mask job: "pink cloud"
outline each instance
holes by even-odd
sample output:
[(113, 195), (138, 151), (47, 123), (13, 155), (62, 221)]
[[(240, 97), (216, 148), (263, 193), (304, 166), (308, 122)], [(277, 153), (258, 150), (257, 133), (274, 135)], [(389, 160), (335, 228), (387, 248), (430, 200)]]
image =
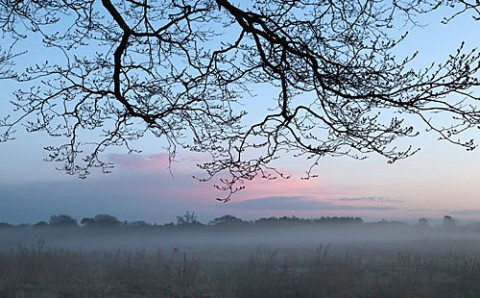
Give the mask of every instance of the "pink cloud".
[[(162, 182), (151, 185), (149, 192), (176, 193), (176, 195), (203, 198), (210, 198), (213, 200), (218, 197), (225, 197), (227, 194), (214, 188), (214, 184), (219, 184), (220, 177), (215, 177), (206, 182), (200, 182), (192, 177), (206, 178), (206, 174), (201, 172), (195, 165), (203, 160), (189, 155), (183, 156), (181, 160), (174, 160), (170, 164), (169, 155), (166, 153), (152, 155), (146, 156), (138, 154), (113, 154), (109, 156), (110, 159), (120, 171), (125, 171), (129, 174), (140, 175), (153, 175), (154, 179)], [(274, 180), (258, 179), (251, 181), (247, 181), (243, 184), (246, 188), (235, 195), (231, 200), (242, 200), (266, 196), (279, 195), (297, 195), (301, 193), (302, 195), (317, 196), (321, 193), (325, 194), (325, 182), (320, 181), (320, 179), (302, 180), (297, 178), (285, 179), (279, 178)]]
[(333, 188), (326, 179), (316, 178), (307, 180), (303, 180), (298, 178), (293, 178), (287, 179), (279, 178), (274, 180), (256, 179), (252, 181), (246, 182), (245, 186), (246, 186), (245, 190), (238, 193), (238, 199), (243, 200), (271, 196), (300, 196), (318, 199), (326, 199), (332, 197), (337, 197), (345, 194), (343, 192)]
[[(198, 170), (194, 158), (188, 154), (180, 160), (173, 161), (171, 165), (172, 176), (169, 171), (169, 155), (164, 153), (146, 156), (138, 154), (110, 154), (110, 160), (118, 167), (120, 171), (130, 176), (143, 186), (136, 191), (153, 200), (157, 198), (169, 198), (176, 201), (189, 202), (193, 204), (223, 204), (217, 202), (215, 198), (224, 198), (229, 194), (215, 189), (214, 185), (219, 183), (220, 177), (215, 177), (209, 182), (200, 182), (191, 176), (201, 177), (206, 175)], [(284, 196), (300, 196), (308, 199), (325, 203), (340, 198), (344, 199), (334, 203), (341, 206), (366, 206), (368, 202), (364, 202), (367, 198), (370, 202), (374, 198), (365, 196), (362, 200), (348, 200), (352, 195), (352, 190), (336, 185), (323, 176), (306, 180), (295, 177), (288, 179), (279, 178), (272, 180), (258, 178), (244, 183), (245, 189), (234, 194), (231, 198), (232, 202), (238, 202), (267, 197)], [(372, 202), (380, 206), (383, 202)], [(378, 196), (375, 200), (380, 200)]]

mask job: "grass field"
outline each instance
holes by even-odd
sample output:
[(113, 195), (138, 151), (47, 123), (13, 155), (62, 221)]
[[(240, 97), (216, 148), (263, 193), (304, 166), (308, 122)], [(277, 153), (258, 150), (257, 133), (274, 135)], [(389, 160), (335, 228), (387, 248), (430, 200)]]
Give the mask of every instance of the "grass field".
[(250, 231), (191, 231), (183, 230), (166, 232), (152, 231), (118, 231), (112, 230), (83, 232), (58, 230), (1, 232), (0, 267), (0, 297), (359, 297), (480, 297), (480, 238), (474, 232), (464, 236), (459, 233), (442, 234), (438, 232), (407, 234), (414, 228), (383, 230), (383, 237), (378, 229), (345, 231), (328, 228), (323, 231), (298, 229), (265, 230), (254, 233)]

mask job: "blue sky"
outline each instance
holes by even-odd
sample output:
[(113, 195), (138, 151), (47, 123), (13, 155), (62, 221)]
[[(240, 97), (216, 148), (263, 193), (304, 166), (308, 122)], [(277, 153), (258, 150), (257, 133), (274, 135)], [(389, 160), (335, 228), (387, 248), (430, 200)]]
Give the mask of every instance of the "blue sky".
[[(144, 153), (129, 155), (121, 151), (108, 152), (108, 158), (117, 164), (112, 174), (94, 173), (84, 180), (68, 176), (55, 169), (56, 164), (42, 162), (47, 153), (41, 149), (55, 141), (42, 134), (27, 134), (19, 129), (16, 140), (0, 145), (0, 221), (15, 223), (43, 221), (53, 214), (68, 214), (79, 219), (101, 213), (109, 213), (123, 220), (144, 220), (161, 223), (175, 220), (175, 216), (188, 211), (195, 211), (204, 223), (225, 213), (247, 218), (290, 215), (309, 217), (326, 216), (362, 216), (368, 220), (385, 219), (415, 220), (420, 217), (440, 218), (446, 213), (465, 220), (480, 219), (479, 175), (480, 171), (480, 149), (470, 152), (447, 143), (437, 141), (435, 136), (423, 132), (418, 138), (407, 140), (417, 147), (423, 148), (415, 156), (391, 165), (381, 158), (374, 156), (366, 160), (360, 161), (344, 158), (326, 158), (321, 160), (317, 169), (318, 178), (306, 181), (300, 179), (304, 170), (303, 161), (285, 157), (278, 164), (280, 169), (294, 175), (290, 180), (278, 180), (271, 182), (253, 181), (228, 204), (218, 203), (215, 198), (222, 195), (208, 183), (200, 183), (191, 177), (200, 173), (195, 166), (201, 157), (180, 151), (172, 167), (173, 176), (167, 169), (166, 154), (160, 141), (152, 137), (144, 138), (135, 145)], [(399, 50), (399, 55), (419, 50), (420, 54), (414, 65), (421, 66), (445, 59), (464, 39), (469, 47), (477, 45), (480, 26), (467, 16), (463, 16), (446, 25), (439, 24), (440, 18), (424, 19), (422, 23), (431, 24), (424, 28), (414, 28), (405, 43)], [(8, 113), (10, 108), (6, 103), (12, 98), (11, 91), (18, 87), (11, 81), (0, 81), (0, 114)], [(475, 131), (471, 135), (478, 138), (479, 132)]]

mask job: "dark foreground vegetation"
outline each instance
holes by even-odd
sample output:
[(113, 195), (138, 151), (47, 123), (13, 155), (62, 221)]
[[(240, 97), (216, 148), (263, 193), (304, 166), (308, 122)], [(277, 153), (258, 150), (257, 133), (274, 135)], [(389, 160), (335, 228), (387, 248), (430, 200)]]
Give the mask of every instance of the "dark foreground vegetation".
[(447, 216), (439, 226), (431, 226), (423, 219), (412, 225), (395, 222), (364, 223), (358, 220), (354, 223), (331, 222), (280, 218), (273, 218), (250, 222), (214, 220), (209, 224), (184, 223), (181, 219), (172, 225), (132, 227), (119, 222), (117, 226), (85, 226), (91, 223), (60, 228), (51, 226), (52, 221), (42, 228), (30, 226), (0, 228), (0, 297), (349, 297), (357, 298), (384, 297), (480, 297), (480, 229), (478, 225), (460, 225)]
[(161, 250), (152, 253), (145, 250), (131, 251), (120, 250), (109, 252), (85, 252), (74, 250), (46, 248), (41, 242), (33, 246), (21, 246), (0, 255), (0, 297), (449, 297), (480, 297), (480, 263), (478, 257), (452, 253), (421, 254), (397, 252), (374, 257), (374, 249), (370, 254), (338, 253), (327, 246), (320, 245), (301, 255), (293, 253), (287, 254), (279, 250), (259, 247), (239, 262), (229, 262), (227, 258), (221, 264), (176, 250), (165, 253)]

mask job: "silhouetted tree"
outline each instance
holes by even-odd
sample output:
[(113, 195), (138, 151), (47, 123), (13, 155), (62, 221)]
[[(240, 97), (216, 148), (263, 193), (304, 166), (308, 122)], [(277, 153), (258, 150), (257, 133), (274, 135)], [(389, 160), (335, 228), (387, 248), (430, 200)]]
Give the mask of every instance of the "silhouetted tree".
[(226, 225), (242, 223), (244, 221), (240, 218), (236, 217), (232, 215), (224, 215), (214, 219), (214, 220), (209, 223), (212, 225), (218, 226), (221, 225)]
[(94, 227), (117, 227), (121, 225), (121, 222), (115, 217), (111, 215), (105, 214), (101, 214), (97, 215), (93, 218), (84, 218), (81, 220), (81, 224), (85, 226)]
[(125, 226), (129, 228), (146, 228), (151, 226), (152, 225), (142, 220), (136, 220), (138, 221), (134, 221), (126, 223)]
[(335, 217), (325, 217), (317, 218), (313, 219), (313, 222), (318, 223), (362, 223), (363, 221), (364, 220), (360, 217), (339, 217), (333, 216)]
[(71, 217), (71, 216), (60, 214), (62, 215), (53, 215), (51, 216), (49, 221), (49, 225), (55, 227), (73, 227), (77, 226), (77, 220)]
[(443, 218), (443, 226), (447, 227), (451, 227), (455, 225), (455, 221), (452, 216), (448, 215), (445, 215)]
[(300, 222), (307, 221), (307, 220), (299, 218), (295, 216), (281, 216), (283, 217), (279, 217), (278, 220), (279, 222), (292, 223), (298, 223)]
[(115, 217), (111, 215), (105, 214), (99, 214), (94, 217), (94, 223), (96, 226), (105, 227), (116, 227), (121, 225), (121, 222)]
[(278, 222), (279, 219), (277, 217), (271, 216), (269, 217), (262, 217), (255, 220), (255, 223), (268, 224), (274, 223)]
[(195, 212), (190, 212), (188, 211), (183, 214), (184, 215), (178, 216), (176, 217), (177, 221), (176, 225), (178, 226), (197, 225), (201, 224), (197, 219), (197, 214), (196, 216)]
[[(63, 163), (65, 172), (85, 177), (91, 167), (100, 167), (109, 172), (111, 165), (100, 155), (110, 146), (124, 146), (131, 152), (131, 142), (149, 133), (165, 139), (172, 159), (180, 146), (194, 152), (208, 152), (212, 159), (199, 166), (208, 174), (200, 180), (222, 177), (216, 187), (231, 193), (243, 188), (243, 182), (257, 177), (272, 179), (284, 175), (272, 167), (272, 162), (284, 153), (305, 157), (311, 162), (305, 167), (309, 178), (320, 157), (343, 155), (364, 159), (370, 152), (380, 154), (391, 162), (411, 156), (417, 150), (396, 145), (395, 140), (400, 137), (414, 137), (423, 127), (437, 134), (440, 138), (470, 149), (476, 148), (473, 140), (461, 138), (463, 132), (480, 124), (480, 113), (477, 106), (478, 95), (470, 88), (478, 86), (479, 54), (464, 51), (462, 46), (445, 61), (420, 70), (411, 69), (410, 63), (414, 56), (398, 59), (392, 54), (405, 37), (392, 38), (404, 24), (420, 14), (453, 1), (415, 0), (393, 1), (325, 1), (309, 0), (299, 1), (161, 0), (155, 1), (107, 0), (63, 1), (49, 0), (27, 1), (0, 0), (0, 28), (14, 36), (4, 42), (41, 37), (44, 45), (63, 56), (53, 61), (32, 65), (17, 75), (19, 81), (29, 81), (28, 88), (15, 93), (13, 117), (0, 120), (4, 140), (10, 139), (16, 126), (25, 125), (28, 131), (46, 131), (50, 136), (68, 138), (64, 145), (46, 147), (50, 153), (48, 160)], [(248, 98), (268, 84), (274, 92), (264, 92), (258, 97), (266, 109), (249, 106)], [(102, 135), (88, 141), (89, 130), (99, 131)], [(246, 120), (243, 106), (256, 111)]]

